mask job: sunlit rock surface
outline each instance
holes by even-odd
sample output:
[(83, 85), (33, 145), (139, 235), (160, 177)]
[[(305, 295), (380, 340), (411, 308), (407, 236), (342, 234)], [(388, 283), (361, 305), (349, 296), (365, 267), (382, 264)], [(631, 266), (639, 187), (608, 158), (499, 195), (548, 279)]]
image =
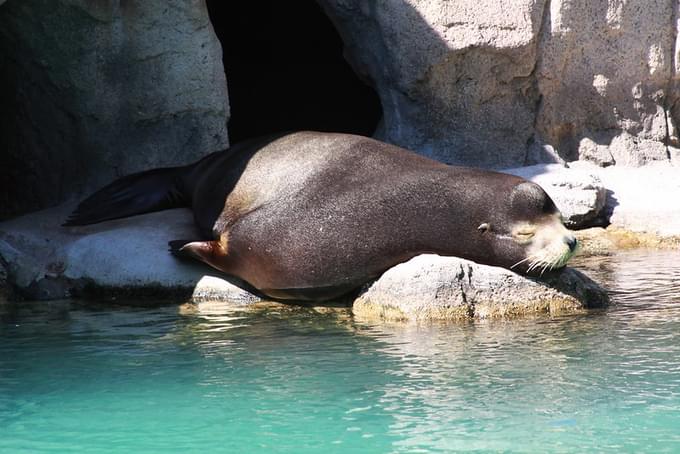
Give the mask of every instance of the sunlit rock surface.
[(393, 320), (442, 320), (520, 316), (536, 314), (560, 314), (575, 313), (591, 308), (603, 307), (609, 302), (606, 292), (586, 276), (568, 267), (556, 275), (539, 280), (526, 278), (503, 268), (480, 265), (463, 259), (430, 255), (421, 255), (388, 270), (355, 301), (353, 309), (356, 316)]
[(598, 178), (593, 173), (582, 170), (575, 170), (560, 164), (545, 164), (504, 170), (504, 172), (523, 177), (540, 185), (553, 200), (563, 216), (565, 225), (570, 228), (578, 228), (585, 227), (602, 222), (601, 216), (606, 200), (606, 189)]
[(585, 162), (574, 162), (569, 165), (575, 170), (589, 172), (596, 176), (607, 190), (607, 199), (604, 212), (612, 226), (634, 232), (643, 232), (663, 237), (680, 237), (680, 167), (661, 163), (651, 164), (637, 168), (631, 168), (616, 166), (601, 168)]
[[(70, 296), (92, 295), (103, 296), (122, 294), (156, 297), (177, 296), (190, 298), (193, 292), (210, 292), (211, 284), (203, 291), (201, 282), (210, 283), (205, 277), (218, 275), (212, 269), (197, 262), (178, 260), (169, 253), (167, 244), (169, 240), (198, 238), (191, 212), (185, 209), (176, 209), (88, 226), (67, 228), (59, 226), (73, 207), (69, 205), (32, 214), (0, 224), (0, 256), (6, 264), (10, 282), (23, 297), (39, 299), (52, 299)], [(222, 278), (222, 293), (238, 299), (237, 290)]]
[(677, 54), (678, 2), (666, 0), (637, 0), (597, 2), (574, 0), (397, 0), (386, 2), (368, 2), (361, 0), (319, 0), (343, 36), (347, 54), (356, 70), (374, 85), (381, 98), (385, 115), (380, 137), (448, 162), (503, 168), (546, 162), (588, 160), (603, 166), (616, 165), (637, 166), (656, 161), (677, 161), (679, 144), (677, 126), (680, 113)]
[(524, 164), (528, 141), (533, 137), (535, 110), (538, 97), (534, 77), (537, 58), (537, 39), (541, 30), (544, 2), (520, 0), (499, 3), (494, 0), (470, 0), (451, 2), (440, 0), (398, 0), (386, 2), (366, 2), (362, 0), (320, 0), (321, 4), (334, 22), (344, 40), (347, 56), (356, 71), (371, 81), (381, 99), (384, 115), (383, 127), (377, 132), (380, 138), (450, 163), (468, 164), (500, 168)]
[[(680, 193), (680, 167), (667, 163), (653, 163), (640, 167), (611, 166), (603, 168), (587, 162), (578, 161), (569, 163), (567, 168), (562, 164), (539, 165), (503, 170), (506, 172), (524, 177), (542, 186), (555, 202), (562, 213), (568, 227), (575, 229), (597, 226), (609, 226), (608, 231), (614, 234), (612, 246), (616, 250), (616, 243), (624, 247), (637, 245), (645, 247), (656, 245), (666, 247), (674, 243), (668, 239), (680, 238), (680, 204), (678, 200)], [(593, 231), (588, 237), (595, 236)]]

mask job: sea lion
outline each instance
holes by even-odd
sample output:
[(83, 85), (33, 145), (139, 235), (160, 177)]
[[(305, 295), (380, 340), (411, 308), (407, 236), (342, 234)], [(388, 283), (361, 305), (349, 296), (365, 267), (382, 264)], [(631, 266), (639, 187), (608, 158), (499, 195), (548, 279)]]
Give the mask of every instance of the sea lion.
[(524, 273), (538, 273), (563, 267), (573, 254), (577, 241), (563, 225), (555, 204), (540, 186), (519, 177), (480, 169), (446, 165), (401, 148), (366, 137), (335, 133), (301, 132), (247, 141), (184, 167), (151, 170), (119, 179), (84, 200), (64, 225), (82, 225), (180, 206), (191, 206), (202, 239), (198, 241), (171, 241), (171, 252), (184, 257), (192, 257), (243, 280), (266, 295), (279, 299), (323, 300), (338, 297), (379, 276), (385, 270), (422, 253), (456, 256), (491, 265), (500, 266)]

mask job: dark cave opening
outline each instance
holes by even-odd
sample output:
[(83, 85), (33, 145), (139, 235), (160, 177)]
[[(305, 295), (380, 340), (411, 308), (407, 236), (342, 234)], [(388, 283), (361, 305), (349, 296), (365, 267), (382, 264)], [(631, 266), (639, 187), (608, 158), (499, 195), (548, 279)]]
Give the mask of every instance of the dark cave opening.
[(343, 56), (343, 43), (331, 21), (314, 0), (297, 0), (293, 2), (269, 2), (264, 6), (257, 2), (227, 2), (219, 0), (208, 0), (207, 4), (212, 24), (222, 45), (224, 66), (227, 79), (231, 115), (228, 126), (230, 143), (235, 143), (251, 137), (284, 131), (307, 130), (330, 131), (372, 135), (382, 116), (380, 100), (374, 90), (359, 79)]

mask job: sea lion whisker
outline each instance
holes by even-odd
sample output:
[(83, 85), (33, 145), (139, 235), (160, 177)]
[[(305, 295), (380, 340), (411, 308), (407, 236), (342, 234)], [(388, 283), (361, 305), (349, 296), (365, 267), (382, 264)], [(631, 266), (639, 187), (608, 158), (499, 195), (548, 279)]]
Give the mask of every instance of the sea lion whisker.
[(552, 270), (559, 267), (563, 266), (564, 258), (564, 256), (559, 256), (561, 257), (557, 257), (551, 264), (550, 269)]
[(552, 267), (550, 262), (546, 262), (541, 271), (540, 275), (543, 276), (543, 275), (547, 270), (549, 267), (552, 271)]
[(535, 258), (537, 259), (533, 262), (532, 263), (528, 269), (528, 271), (531, 271), (540, 267), (543, 262), (543, 259), (539, 258)]
[(528, 263), (527, 271), (530, 271), (536, 264), (538, 260), (538, 259), (535, 255), (531, 255), (524, 260), (531, 260), (529, 264)]
[(510, 267), (510, 269), (512, 269), (517, 266), (533, 258), (533, 256), (531, 256), (524, 258), (525, 259), (519, 261)]
[(537, 266), (541, 268), (540, 276), (542, 276), (545, 272), (547, 268), (551, 263), (551, 260), (549, 260), (548, 255), (549, 255), (547, 251), (544, 251), (540, 258), (540, 264)]

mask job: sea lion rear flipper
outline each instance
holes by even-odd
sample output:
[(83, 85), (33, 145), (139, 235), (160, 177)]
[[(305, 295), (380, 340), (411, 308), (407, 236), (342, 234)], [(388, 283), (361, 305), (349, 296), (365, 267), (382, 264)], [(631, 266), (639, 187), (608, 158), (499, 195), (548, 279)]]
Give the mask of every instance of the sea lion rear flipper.
[(99, 190), (80, 203), (63, 225), (67, 226), (92, 224), (108, 220), (117, 219), (140, 214), (187, 205), (180, 186), (180, 178), (182, 167), (174, 167), (151, 170), (127, 176), (119, 179)]
[(189, 258), (201, 261), (217, 269), (224, 271), (224, 260), (227, 254), (222, 242), (218, 241), (199, 241), (173, 240), (168, 243), (170, 252), (175, 256), (181, 258)]
[(192, 242), (192, 240), (173, 240), (168, 242), (168, 251), (173, 255), (179, 258), (194, 258), (193, 256), (189, 256), (186, 251), (182, 251), (182, 247)]

